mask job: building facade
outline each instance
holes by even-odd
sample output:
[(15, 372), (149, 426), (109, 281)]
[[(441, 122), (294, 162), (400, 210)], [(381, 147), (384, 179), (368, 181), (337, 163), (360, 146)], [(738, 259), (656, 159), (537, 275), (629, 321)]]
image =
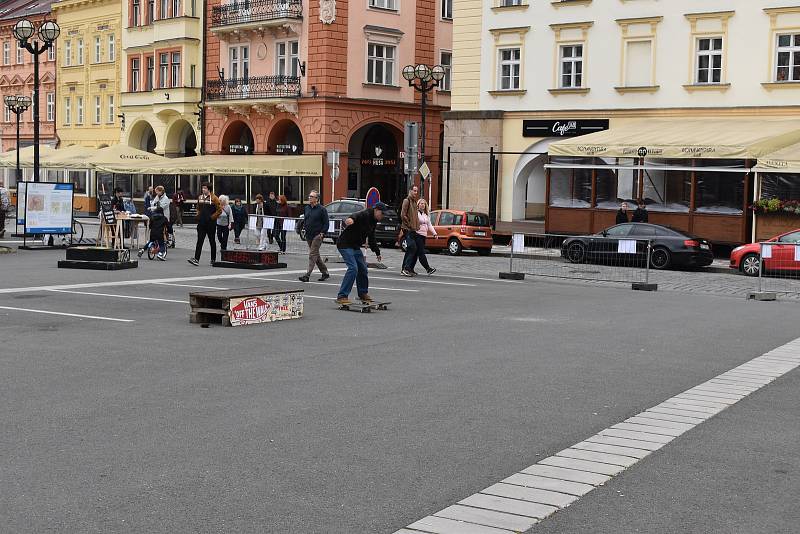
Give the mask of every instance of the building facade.
[(120, 100), (120, 79), (121, 3), (117, 0), (62, 0), (52, 4), (53, 14), (61, 29), (60, 44), (57, 56), (57, 78), (59, 82), (56, 94), (56, 100), (58, 104), (57, 129), (61, 147), (76, 145), (99, 148), (112, 145), (120, 142), (119, 112)]
[[(23, 95), (33, 98), (33, 58), (27, 50), (20, 48), (11, 31), (18, 20), (30, 19), (36, 27), (46, 18), (50, 18), (51, 1), (34, 2), (14, 0), (0, 4), (0, 105), (3, 105), (0, 139), (2, 151), (14, 150), (16, 146), (16, 116), (7, 109), (2, 100), (6, 95)], [(58, 144), (55, 128), (56, 112), (56, 84), (55, 53), (55, 46), (39, 57), (40, 93), (40, 143), (54, 147)], [(33, 145), (33, 104), (20, 118), (20, 147)], [(6, 172), (7, 183), (14, 179)]]
[[(595, 231), (611, 224), (619, 202), (645, 198), (652, 220), (707, 235), (717, 242), (734, 243), (747, 239), (751, 223), (747, 205), (757, 194), (750, 170), (764, 148), (794, 142), (798, 133), (792, 123), (800, 114), (800, 56), (793, 47), (800, 46), (800, 2), (781, 0), (707, 0), (701, 4), (692, 0), (564, 0), (559, 2), (455, 0), (455, 46), (458, 51), (453, 76), (453, 110), (445, 116), (445, 143), (453, 152), (450, 168), (451, 206), (495, 211), (499, 231), (513, 222), (538, 221), (550, 232), (573, 233)], [(717, 149), (723, 141), (749, 147), (735, 154)], [(563, 149), (563, 139), (590, 133), (585, 142)], [(667, 138), (684, 147), (676, 155), (662, 148)], [(494, 148), (497, 173), (492, 175), (488, 148)]]
[(170, 157), (192, 156), (201, 152), (199, 127), (203, 60), (203, 11), (206, 3), (199, 0), (122, 0), (122, 45), (120, 126), (122, 142), (132, 147)]
[(248, 181), (246, 177), (230, 177), (223, 192), (249, 199), (271, 190), (286, 195), (290, 202), (301, 202), (311, 189), (321, 189), (324, 202), (344, 196), (363, 198), (370, 187), (377, 187), (383, 200), (395, 204), (403, 197), (407, 182), (403, 169), (403, 122), (420, 120), (420, 96), (400, 74), (405, 64), (444, 64), (449, 71), (442, 86), (428, 94), (426, 158), (434, 173), (430, 193), (435, 200), (439, 194), (442, 125), (441, 112), (449, 108), (452, 25), (452, 0), (369, 0), (362, 5), (343, 0), (302, 1), (298, 0), (209, 0), (207, 13), (204, 145), (208, 154), (324, 154), (330, 150), (339, 150), (339, 179), (331, 180), (331, 166), (326, 164), (323, 177), (302, 179), (273, 176)]

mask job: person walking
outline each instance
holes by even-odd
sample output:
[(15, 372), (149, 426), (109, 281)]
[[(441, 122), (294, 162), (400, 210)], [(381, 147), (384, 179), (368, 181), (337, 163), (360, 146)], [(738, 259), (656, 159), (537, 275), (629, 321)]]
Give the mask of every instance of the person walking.
[(221, 211), (219, 198), (211, 192), (210, 187), (208, 183), (203, 183), (201, 187), (201, 193), (198, 198), (197, 205), (197, 241), (194, 257), (188, 259), (187, 261), (195, 266), (199, 265), (204, 240), (209, 240), (212, 266), (216, 259), (216, 240), (215, 242), (216, 219), (220, 216)]
[(303, 282), (309, 282), (311, 273), (316, 265), (322, 276), (317, 280), (321, 282), (327, 280), (330, 276), (326, 265), (320, 256), (320, 248), (329, 225), (329, 217), (327, 211), (319, 202), (319, 191), (313, 190), (309, 193), (308, 202), (304, 209), (304, 220), (305, 238), (309, 248), (309, 257), (308, 266), (306, 274), (299, 277), (299, 280)]
[[(277, 210), (278, 208), (278, 204), (276, 199), (276, 195), (274, 191), (270, 191), (267, 198), (265, 202), (265, 215), (272, 217), (276, 217), (278, 214)], [(267, 238), (270, 246), (274, 243), (275, 231), (274, 225), (272, 229), (267, 228)]]
[(401, 208), (401, 228), (404, 233), (404, 239), (406, 246), (406, 250), (402, 263), (401, 274), (404, 276), (415, 276), (414, 267), (417, 260), (417, 250), (416, 241), (414, 235), (419, 229), (418, 211), (417, 204), (419, 192), (418, 188), (415, 184), (410, 190), (406, 199), (404, 199)]
[(241, 199), (236, 198), (232, 207), (233, 216), (234, 244), (240, 244), (240, 237), (241, 233), (247, 224), (248, 218), (248, 212), (246, 206), (242, 203)]
[(620, 224), (629, 222), (628, 213), (628, 206), (626, 202), (622, 202), (621, 206), (616, 215), (616, 224)]
[(7, 189), (5, 188), (4, 179), (0, 177), (0, 238), (5, 236), (6, 215), (11, 205), (9, 193)]
[(152, 200), (154, 196), (154, 190), (153, 186), (148, 186), (146, 191), (144, 195), (144, 213), (149, 215), (150, 211), (150, 207)]
[(263, 195), (257, 193), (256, 198), (256, 204), (254, 210), (254, 214), (257, 216), (256, 221), (256, 231), (259, 241), (258, 250), (262, 251), (266, 250), (268, 237), (271, 235), (268, 231), (265, 221), (266, 207), (264, 200)]
[(354, 281), (357, 287), (358, 298), (364, 303), (370, 303), (374, 301), (368, 292), (369, 281), (368, 276), (368, 267), (361, 248), (366, 239), (371, 250), (375, 253), (379, 263), (382, 259), (375, 235), (376, 223), (382, 220), (387, 205), (379, 201), (374, 206), (356, 213), (344, 220), (344, 228), (337, 241), (337, 247), (347, 266), (347, 270), (342, 280), (337, 296), (336, 303), (342, 305), (352, 304), (349, 297)]
[(174, 248), (174, 233), (171, 222), (171, 201), (165, 192), (165, 188), (161, 185), (155, 186), (154, 193), (149, 208), (148, 216), (158, 213), (162, 214), (167, 220), (167, 230), (169, 238), (169, 242)]
[(430, 221), (429, 211), (427, 203), (425, 199), (419, 199), (417, 204), (418, 210), (419, 229), (414, 234), (415, 243), (417, 248), (417, 257), (420, 264), (425, 268), (428, 275), (435, 273), (436, 269), (430, 266), (426, 256), (425, 245), (427, 235), (437, 236), (436, 232)]
[(632, 222), (636, 222), (647, 223), (649, 218), (645, 203), (643, 199), (638, 199), (637, 203), (638, 205), (632, 216)]
[(220, 213), (216, 220), (216, 234), (220, 244), (221, 251), (227, 250), (227, 248), (229, 233), (233, 226), (234, 215), (230, 205), (229, 204), (229, 197), (225, 195), (219, 195), (220, 209)]
[(275, 222), (274, 236), (281, 254), (286, 252), (286, 241), (287, 231), (283, 229), (284, 227), (284, 222), (290, 215), (290, 213), (287, 199), (285, 195), (280, 195), (278, 198), (276, 213), (278, 217)]
[(182, 190), (177, 190), (174, 194), (172, 198), (172, 202), (175, 208), (176, 212), (175, 223), (177, 223), (179, 227), (183, 227), (183, 221), (182, 219), (186, 198)]

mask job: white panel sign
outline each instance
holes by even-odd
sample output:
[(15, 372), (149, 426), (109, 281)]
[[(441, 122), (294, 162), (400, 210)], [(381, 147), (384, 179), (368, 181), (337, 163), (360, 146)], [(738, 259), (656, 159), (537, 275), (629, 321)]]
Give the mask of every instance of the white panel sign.
[(517, 253), (524, 252), (524, 234), (514, 234), (512, 238), (512, 252)]
[(274, 229), (275, 222), (275, 218), (271, 217), (266, 217), (264, 223), (264, 228), (271, 230)]
[(256, 229), (257, 227), (257, 219), (258, 219), (255, 215), (251, 215), (248, 220), (248, 224), (251, 229)]
[(334, 233), (336, 230), (336, 225), (335, 221), (329, 221), (329, 225), (328, 230), (329, 233)]
[(618, 253), (623, 254), (636, 254), (636, 240), (620, 240), (618, 243)]
[(800, 262), (800, 244), (795, 244), (794, 247), (794, 260)]
[(762, 245), (762, 258), (767, 259), (771, 259), (772, 257), (772, 245)]
[(283, 224), (283, 230), (288, 231), (294, 231), (296, 227), (296, 220), (294, 219), (284, 219)]

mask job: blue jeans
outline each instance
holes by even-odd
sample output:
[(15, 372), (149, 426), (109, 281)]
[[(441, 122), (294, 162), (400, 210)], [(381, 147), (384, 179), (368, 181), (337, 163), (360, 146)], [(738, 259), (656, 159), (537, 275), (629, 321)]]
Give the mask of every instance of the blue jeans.
[(341, 298), (349, 296), (354, 282), (356, 283), (359, 297), (368, 293), (368, 270), (365, 258), (361, 249), (338, 249), (347, 266), (347, 270), (343, 278), (337, 297)]
[(402, 264), (402, 269), (406, 271), (412, 271), (418, 259), (418, 249), (417, 242), (415, 238), (416, 233), (411, 231), (406, 231), (404, 238), (406, 245), (406, 250)]

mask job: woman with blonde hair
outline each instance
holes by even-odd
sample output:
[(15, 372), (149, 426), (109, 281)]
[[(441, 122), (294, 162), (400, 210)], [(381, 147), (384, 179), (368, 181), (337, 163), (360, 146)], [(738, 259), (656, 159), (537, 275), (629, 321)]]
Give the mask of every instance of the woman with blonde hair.
[(419, 225), (419, 229), (413, 234), (417, 247), (417, 260), (426, 270), (429, 276), (437, 270), (429, 265), (425, 252), (425, 242), (428, 235), (437, 236), (436, 232), (430, 221), (429, 211), (427, 203), (425, 199), (419, 199), (417, 203)]
[(233, 225), (233, 213), (229, 201), (229, 197), (226, 195), (220, 195), (219, 197), (220, 207), (221, 211), (216, 221), (216, 231), (218, 240), (222, 251), (225, 251), (227, 248), (229, 233)]

